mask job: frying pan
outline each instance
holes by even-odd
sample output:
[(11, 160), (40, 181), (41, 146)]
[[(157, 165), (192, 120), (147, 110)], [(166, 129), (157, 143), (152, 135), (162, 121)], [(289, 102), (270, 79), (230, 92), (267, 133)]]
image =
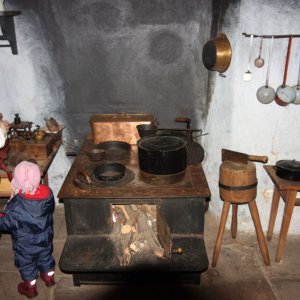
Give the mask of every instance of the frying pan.
[(99, 180), (107, 182), (110, 181), (116, 181), (121, 179), (125, 176), (126, 168), (123, 164), (119, 163), (105, 163), (95, 167), (94, 172), (95, 177)]
[(285, 65), (284, 76), (282, 85), (277, 88), (275, 100), (278, 105), (282, 106), (286, 106), (290, 103), (294, 101), (296, 97), (296, 93), (292, 87), (286, 85), (286, 81), (287, 77), (288, 69), (290, 55), (290, 51), (292, 43), (292, 35), (290, 35), (287, 50), (286, 60)]
[(85, 152), (92, 161), (98, 161), (103, 159), (105, 155), (105, 151), (102, 149), (94, 148), (88, 151), (85, 151)]
[(121, 160), (129, 158), (131, 153), (131, 145), (128, 143), (121, 141), (107, 141), (101, 143), (97, 145), (97, 149), (101, 149), (105, 151), (105, 154), (103, 159), (108, 160)]

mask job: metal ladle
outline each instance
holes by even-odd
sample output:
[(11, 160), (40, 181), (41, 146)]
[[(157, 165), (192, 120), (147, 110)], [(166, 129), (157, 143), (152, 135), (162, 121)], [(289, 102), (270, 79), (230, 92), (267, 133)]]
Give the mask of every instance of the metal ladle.
[(253, 34), (251, 34), (250, 39), (249, 53), (248, 64), (248, 68), (247, 70), (244, 74), (244, 81), (250, 81), (252, 78), (252, 73), (250, 71), (251, 55), (252, 50), (253, 38)]
[(266, 82), (264, 86), (260, 87), (257, 91), (256, 96), (259, 101), (264, 104), (268, 104), (272, 102), (275, 98), (276, 94), (274, 89), (271, 86), (267, 85), (269, 84), (269, 76), (271, 65), (271, 60), (272, 56), (273, 46), (274, 37), (272, 36), (269, 54), (268, 65), (267, 69)]
[(294, 104), (299, 105), (300, 103), (300, 62), (299, 65), (298, 80), (297, 85), (295, 85), (292, 87), (294, 90), (296, 94), (296, 98), (295, 101), (291, 102)]
[(255, 59), (254, 63), (257, 68), (260, 68), (264, 66), (264, 59), (262, 58), (261, 57), (263, 42), (263, 36), (261, 36), (260, 46), (259, 51), (259, 56)]

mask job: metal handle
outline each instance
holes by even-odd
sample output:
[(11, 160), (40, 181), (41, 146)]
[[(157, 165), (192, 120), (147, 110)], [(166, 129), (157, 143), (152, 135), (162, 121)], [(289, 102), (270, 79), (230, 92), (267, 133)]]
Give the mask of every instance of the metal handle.
[(250, 40), (249, 50), (248, 65), (248, 73), (250, 70), (251, 57), (252, 51), (253, 37), (253, 35), (251, 35)]
[(186, 128), (188, 129), (190, 128), (191, 120), (190, 118), (184, 117), (177, 117), (175, 118), (175, 122), (187, 123), (186, 124)]
[(286, 82), (288, 70), (289, 61), (290, 57), (290, 53), (292, 42), (292, 35), (290, 35), (289, 38), (287, 51), (286, 60), (284, 74), (283, 82), (283, 86), (287, 85), (286, 84)]
[(267, 71), (266, 82), (266, 87), (268, 87), (269, 80), (269, 76), (271, 67), (271, 60), (272, 56), (273, 48), (274, 37), (272, 36), (270, 48), (269, 54), (268, 65)]
[(172, 250), (172, 253), (175, 254), (183, 254), (184, 251), (182, 247), (178, 247), (178, 248)]

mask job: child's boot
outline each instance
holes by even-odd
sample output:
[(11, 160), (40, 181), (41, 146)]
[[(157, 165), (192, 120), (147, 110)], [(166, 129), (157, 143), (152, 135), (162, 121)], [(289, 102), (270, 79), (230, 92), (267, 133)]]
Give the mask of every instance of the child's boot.
[(33, 281), (25, 281), (21, 282), (18, 286), (18, 292), (22, 295), (26, 296), (28, 298), (33, 298), (37, 296), (38, 295), (36, 283), (36, 280), (31, 280)]
[(42, 279), (44, 281), (46, 286), (49, 287), (53, 286), (55, 285), (54, 272), (55, 271), (48, 271), (50, 272), (40, 273), (41, 280)]

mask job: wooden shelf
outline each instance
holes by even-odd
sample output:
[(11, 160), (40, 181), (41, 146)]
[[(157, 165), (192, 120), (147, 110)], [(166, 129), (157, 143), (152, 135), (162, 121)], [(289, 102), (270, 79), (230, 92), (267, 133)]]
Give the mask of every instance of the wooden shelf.
[(21, 14), (21, 11), (0, 11), (0, 25), (3, 35), (0, 35), (0, 40), (3, 40), (8, 41), (8, 44), (1, 44), (0, 47), (10, 47), (12, 52), (12, 54), (18, 54), (18, 53), (15, 30), (14, 21), (13, 17)]

